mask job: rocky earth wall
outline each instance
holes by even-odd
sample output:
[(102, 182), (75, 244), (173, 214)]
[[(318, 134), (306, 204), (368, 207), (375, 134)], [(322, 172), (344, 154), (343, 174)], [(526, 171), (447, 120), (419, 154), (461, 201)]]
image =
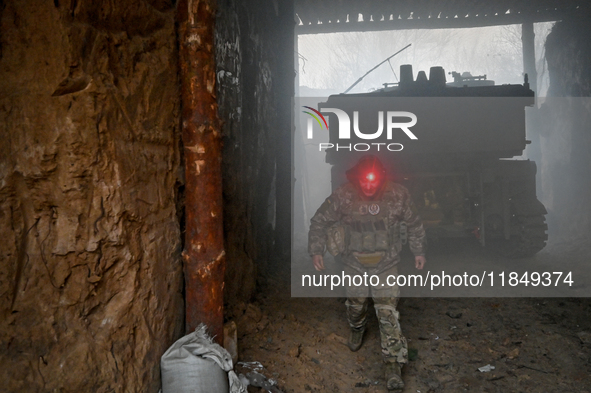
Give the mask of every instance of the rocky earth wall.
[(0, 2), (0, 246), (0, 390), (12, 392), (157, 392), (159, 387), (159, 357), (183, 331), (182, 273), (179, 220), (177, 210), (180, 186), (178, 62), (173, 3), (168, 0), (93, 1), (89, 0), (19, 1)]
[(588, 38), (591, 33), (591, 18), (585, 17), (557, 22), (547, 38), (545, 47), (550, 81), (548, 98), (540, 100), (541, 106), (537, 125), (541, 135), (541, 161), (538, 165), (542, 182), (542, 200), (548, 209), (549, 243), (567, 243), (574, 247), (583, 242), (588, 243), (588, 232), (591, 228), (591, 166), (591, 71), (591, 43)]
[(233, 315), (233, 307), (241, 301), (247, 301), (254, 294), (257, 278), (272, 264), (288, 263), (276, 246), (276, 239), (282, 239), (290, 234), (291, 99), (294, 85), (293, 6), (290, 2), (263, 0), (252, 1), (240, 0), (219, 1), (216, 31), (217, 91), (220, 118), (223, 124), (223, 164), (224, 220), (227, 262), (225, 295), (229, 316)]

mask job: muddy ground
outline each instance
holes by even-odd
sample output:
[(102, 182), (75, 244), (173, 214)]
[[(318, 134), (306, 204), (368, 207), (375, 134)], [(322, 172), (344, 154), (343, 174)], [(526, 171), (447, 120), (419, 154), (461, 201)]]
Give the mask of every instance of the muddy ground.
[[(401, 298), (399, 306), (402, 329), (408, 341), (411, 360), (402, 372), (406, 385), (404, 392), (591, 392), (591, 302), (589, 298), (490, 298), (408, 298)], [(344, 298), (292, 298), (290, 292), (290, 271), (286, 268), (268, 276), (255, 300), (238, 311), (239, 363), (236, 368), (239, 373), (246, 374), (254, 369), (277, 384), (269, 390), (249, 386), (249, 392), (387, 392), (380, 352), (378, 324), (372, 307), (363, 346), (358, 352), (352, 353), (345, 344), (348, 334)], [(450, 258), (467, 258), (476, 262), (489, 257), (478, 247), (457, 245), (458, 253), (435, 249), (429, 257), (431, 264)], [(564, 245), (547, 248), (536, 257), (542, 262), (562, 258), (586, 258), (587, 254)], [(487, 365), (494, 366), (494, 370), (482, 372), (477, 369)]]

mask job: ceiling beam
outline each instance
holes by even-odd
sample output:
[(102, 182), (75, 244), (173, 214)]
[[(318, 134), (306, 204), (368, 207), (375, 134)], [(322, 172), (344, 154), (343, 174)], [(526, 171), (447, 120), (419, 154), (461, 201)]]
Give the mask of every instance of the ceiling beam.
[[(307, 34), (417, 29), (466, 28), (541, 22), (558, 21), (573, 15), (585, 15), (591, 13), (591, 2), (578, 0), (544, 0), (520, 2), (516, 0), (509, 1), (501, 0), (479, 3), (461, 3), (456, 1), (430, 2), (426, 0), (422, 4), (421, 12), (419, 12), (419, 3), (400, 1), (389, 3), (390, 7), (371, 7), (358, 4), (354, 7), (349, 2), (345, 8), (343, 2), (339, 11), (326, 12), (331, 0), (319, 2), (306, 2), (306, 7), (296, 7), (296, 13), (300, 22), (296, 27), (296, 34)], [(363, 15), (363, 21), (359, 21), (359, 15)], [(413, 12), (413, 5), (417, 9)]]
[(335, 23), (311, 24), (305, 25), (301, 24), (296, 26), (296, 33), (300, 35), (307, 34), (346, 32), (380, 31), (391, 30), (418, 29), (431, 29), (464, 28), (481, 27), (501, 25), (520, 24), (526, 22), (545, 22), (562, 20), (567, 13), (550, 13), (546, 15), (539, 15), (535, 18), (525, 18), (521, 15), (477, 16), (457, 18), (438, 18), (416, 19), (404, 19), (377, 21), (349, 22), (345, 23), (341, 22)]

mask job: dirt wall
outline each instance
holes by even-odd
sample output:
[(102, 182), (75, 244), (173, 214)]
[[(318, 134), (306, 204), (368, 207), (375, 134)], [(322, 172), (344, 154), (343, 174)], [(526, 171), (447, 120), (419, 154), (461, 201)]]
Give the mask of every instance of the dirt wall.
[(257, 277), (272, 264), (290, 264), (281, 251), (286, 247), (289, 255), (291, 192), (291, 102), (295, 75), (293, 65), (294, 48), (293, 43), (294, 19), (292, 2), (231, 0), (218, 2), (218, 15), (216, 25), (217, 92), (220, 118), (223, 123), (223, 168), (224, 222), (227, 258), (225, 295), (231, 317), (233, 305), (241, 301), (247, 301), (255, 291)]
[(591, 153), (591, 129), (589, 125), (591, 121), (591, 43), (588, 38), (591, 31), (591, 18), (585, 16), (556, 23), (547, 38), (545, 47), (550, 81), (548, 98), (540, 100), (541, 106), (537, 125), (541, 135), (541, 161), (538, 167), (541, 175), (542, 200), (548, 209), (549, 243), (565, 242), (575, 247), (582, 242), (588, 242), (588, 232), (591, 227), (591, 206), (589, 202), (591, 195)]
[(177, 202), (180, 183), (178, 65), (173, 3), (167, 0), (143, 0), (94, 2), (90, 0), (14, 1), (0, 2), (0, 234), (0, 378), (3, 392), (156, 392), (159, 387), (159, 357), (183, 331), (182, 273)]

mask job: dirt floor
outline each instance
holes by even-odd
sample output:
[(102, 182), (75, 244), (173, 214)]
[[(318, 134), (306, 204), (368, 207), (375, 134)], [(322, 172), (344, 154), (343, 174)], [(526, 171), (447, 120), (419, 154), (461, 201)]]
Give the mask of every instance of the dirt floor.
[[(403, 370), (404, 392), (591, 392), (591, 300), (586, 298), (414, 298), (401, 298), (399, 306), (402, 329), (408, 341), (411, 360)], [(363, 346), (358, 352), (352, 353), (346, 345), (349, 330), (346, 320), (344, 298), (292, 298), (290, 292), (290, 272), (286, 270), (269, 275), (252, 304), (243, 305), (238, 318), (239, 344), (239, 362), (235, 370), (245, 375), (254, 371), (266, 377), (267, 388), (249, 387), (249, 392), (387, 392), (380, 352), (378, 324), (372, 307)], [(566, 249), (553, 248), (555, 254), (542, 253), (541, 259), (567, 255)], [(480, 249), (468, 247), (468, 257), (477, 260), (482, 257)], [(432, 263), (450, 254), (434, 252), (430, 257)], [(487, 365), (494, 366), (493, 371), (481, 372), (479, 368)]]

